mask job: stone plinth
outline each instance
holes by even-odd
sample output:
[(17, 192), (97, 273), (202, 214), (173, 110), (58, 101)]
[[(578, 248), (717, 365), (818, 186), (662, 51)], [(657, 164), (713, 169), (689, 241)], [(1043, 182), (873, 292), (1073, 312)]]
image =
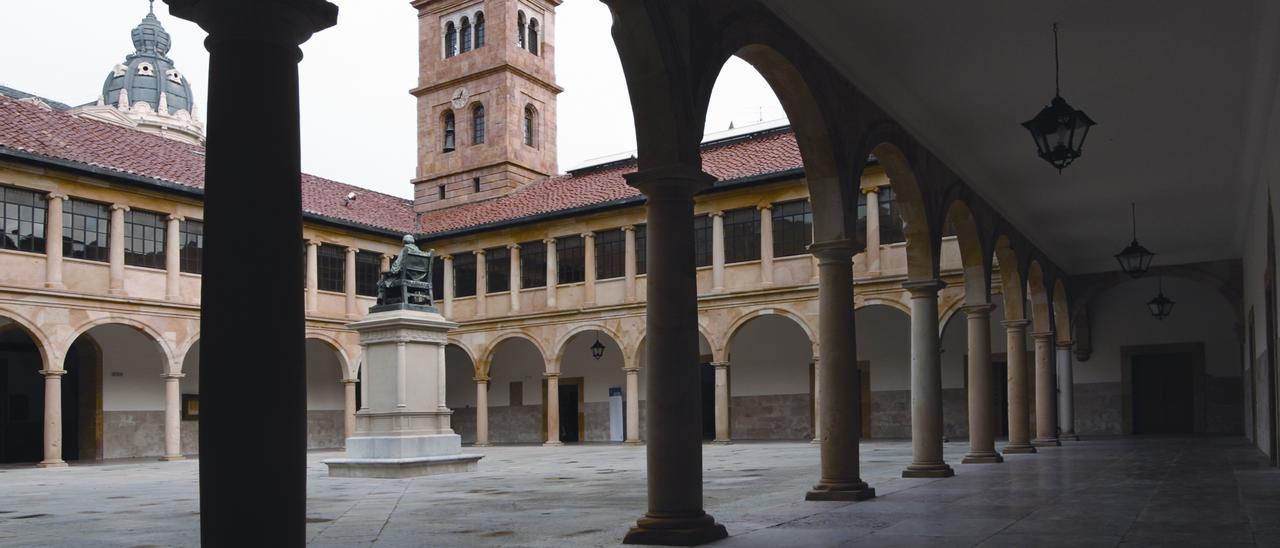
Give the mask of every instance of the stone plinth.
[(330, 477), (398, 478), (475, 470), (481, 455), (462, 454), (461, 437), (450, 428), (452, 411), (447, 408), (445, 400), (445, 349), (447, 332), (457, 326), (436, 313), (417, 310), (391, 310), (374, 313), (348, 326), (358, 332), (365, 351), (363, 385), (366, 395), (363, 408), (356, 413), (355, 435), (347, 439), (345, 458), (325, 460)]

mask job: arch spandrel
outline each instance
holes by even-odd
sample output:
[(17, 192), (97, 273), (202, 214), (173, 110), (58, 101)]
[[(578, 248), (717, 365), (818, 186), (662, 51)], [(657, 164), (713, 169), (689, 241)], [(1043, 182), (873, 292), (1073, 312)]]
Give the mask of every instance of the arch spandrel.
[(728, 350), (738, 332), (747, 324), (756, 319), (767, 316), (777, 316), (785, 318), (795, 323), (803, 332), (813, 348), (818, 344), (816, 332), (801, 315), (785, 307), (772, 306), (755, 308), (739, 315), (731, 322), (726, 330), (718, 353), (726, 359), (730, 358)]
[[(580, 334), (590, 332), (599, 332), (610, 339), (625, 353), (625, 347), (623, 339), (617, 331), (601, 324), (590, 323), (577, 326), (560, 336), (558, 340), (554, 343), (555, 353), (553, 359), (557, 372), (559, 369), (559, 365), (564, 356), (565, 350), (574, 337)], [(626, 362), (624, 354), (624, 368)]]
[(1044, 333), (1052, 330), (1050, 305), (1048, 291), (1044, 285), (1044, 275), (1043, 270), (1038, 259), (1033, 259), (1028, 268), (1027, 281), (1026, 285), (1028, 298), (1030, 305), (1030, 316), (1033, 332)]
[(968, 203), (961, 199), (954, 199), (947, 209), (947, 219), (955, 226), (957, 235), (956, 241), (959, 248), (964, 275), (965, 303), (970, 304), (985, 304), (990, 302), (991, 277), (990, 272), (990, 254), (985, 247), (982, 232)]
[(0, 308), (0, 319), (8, 320), (25, 333), (32, 340), (41, 356), (43, 369), (62, 369), (62, 357), (55, 352), (49, 336), (45, 333), (33, 322), (12, 310)]
[[(165, 362), (166, 373), (176, 373), (180, 371), (182, 364), (174, 348), (174, 342), (175, 334), (171, 332), (163, 333), (155, 327), (146, 323), (130, 317), (120, 316), (105, 316), (87, 321), (72, 329), (69, 336), (64, 340), (57, 355), (66, 356), (67, 352), (77, 339), (94, 328), (112, 324), (130, 327), (155, 342), (161, 353), (161, 357)], [(56, 369), (62, 369), (62, 363), (57, 363)]]
[(476, 361), (478, 376), (489, 377), (493, 359), (498, 349), (504, 342), (515, 339), (523, 340), (531, 344), (538, 353), (543, 362), (543, 371), (547, 373), (553, 373), (557, 371), (551, 361), (547, 359), (548, 354), (546, 350), (533, 335), (523, 331), (509, 331), (497, 335), (480, 354), (484, 356), (481, 361)]
[(1005, 320), (1009, 321), (1026, 319), (1025, 308), (1026, 296), (1020, 266), (1021, 262), (1017, 252), (1011, 245), (1008, 237), (1002, 235), (996, 241), (994, 255), (998, 264), (1003, 305), (1005, 312)]

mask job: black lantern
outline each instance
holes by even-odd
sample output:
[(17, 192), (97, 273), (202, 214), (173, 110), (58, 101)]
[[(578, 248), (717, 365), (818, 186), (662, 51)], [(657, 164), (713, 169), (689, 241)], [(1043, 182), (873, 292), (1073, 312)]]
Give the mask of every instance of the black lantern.
[(590, 348), (593, 358), (597, 360), (601, 359), (603, 355), (605, 350), (605, 346), (599, 341), (599, 333), (597, 330), (596, 335), (596, 340)]
[(1163, 294), (1162, 280), (1161, 278), (1158, 295), (1147, 303), (1147, 305), (1152, 316), (1159, 320), (1163, 320), (1171, 314), (1175, 301), (1168, 298)]
[(1081, 155), (1084, 142), (1090, 129), (1096, 123), (1081, 110), (1074, 109), (1060, 96), (1057, 27), (1056, 22), (1053, 26), (1054, 38), (1055, 68), (1055, 96), (1047, 107), (1043, 109), (1032, 119), (1022, 124), (1031, 134), (1038, 149), (1038, 155), (1061, 171)]
[(1122, 271), (1134, 278), (1139, 278), (1148, 271), (1154, 254), (1138, 243), (1136, 236), (1136, 205), (1131, 203), (1131, 211), (1133, 226), (1133, 238), (1130, 244), (1123, 250), (1114, 256), (1119, 264)]

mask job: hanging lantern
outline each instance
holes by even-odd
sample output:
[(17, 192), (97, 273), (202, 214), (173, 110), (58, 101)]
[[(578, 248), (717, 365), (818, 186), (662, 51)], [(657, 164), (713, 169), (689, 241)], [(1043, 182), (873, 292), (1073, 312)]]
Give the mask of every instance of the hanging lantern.
[(1136, 205), (1131, 203), (1131, 209), (1133, 232), (1133, 238), (1130, 244), (1123, 250), (1114, 256), (1120, 266), (1121, 270), (1133, 278), (1139, 278), (1148, 271), (1154, 254), (1138, 243), (1136, 236)]
[(1055, 166), (1060, 171), (1081, 156), (1084, 142), (1090, 129), (1096, 123), (1081, 110), (1074, 109), (1060, 96), (1057, 27), (1056, 22), (1053, 26), (1054, 38), (1055, 68), (1055, 96), (1047, 107), (1043, 109), (1032, 119), (1021, 124), (1031, 133), (1036, 144), (1039, 157)]
[(590, 348), (592, 356), (594, 359), (598, 360), (602, 358), (605, 350), (605, 346), (600, 342), (599, 337), (599, 333), (597, 330), (596, 335), (596, 341), (592, 344)]
[(1171, 314), (1175, 301), (1168, 298), (1163, 294), (1162, 280), (1161, 278), (1158, 295), (1147, 303), (1147, 305), (1152, 316), (1159, 320), (1163, 320)]

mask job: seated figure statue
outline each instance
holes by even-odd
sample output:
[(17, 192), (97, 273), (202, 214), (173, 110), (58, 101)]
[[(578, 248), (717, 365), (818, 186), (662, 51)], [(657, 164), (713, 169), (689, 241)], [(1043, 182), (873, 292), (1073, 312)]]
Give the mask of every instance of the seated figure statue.
[(369, 310), (373, 312), (397, 309), (416, 309), (435, 312), (432, 287), (433, 249), (423, 253), (416, 245), (413, 235), (405, 235), (403, 239), (404, 245), (387, 272), (382, 272), (377, 287), (378, 291), (377, 304)]

